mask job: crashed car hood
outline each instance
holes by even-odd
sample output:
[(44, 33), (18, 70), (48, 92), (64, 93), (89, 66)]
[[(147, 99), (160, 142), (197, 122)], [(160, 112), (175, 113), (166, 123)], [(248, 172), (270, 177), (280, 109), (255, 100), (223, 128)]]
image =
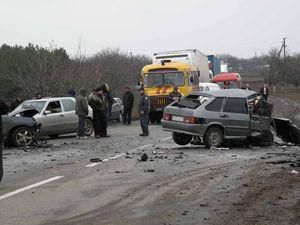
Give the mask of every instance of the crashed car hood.
[(23, 117), (32, 117), (37, 114), (39, 114), (39, 112), (35, 109), (22, 109), (24, 110), (17, 111), (13, 113), (10, 113), (9, 116), (12, 117), (18, 115), (22, 116)]

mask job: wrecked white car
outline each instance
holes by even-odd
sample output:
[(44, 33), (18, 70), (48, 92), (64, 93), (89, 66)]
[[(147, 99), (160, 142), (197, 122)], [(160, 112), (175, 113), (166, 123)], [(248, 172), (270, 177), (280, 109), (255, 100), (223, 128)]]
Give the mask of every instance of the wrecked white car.
[(180, 145), (187, 145), (194, 139), (199, 140), (199, 143), (203, 143), (208, 147), (212, 146), (216, 147), (220, 147), (225, 140), (232, 140), (253, 141), (254, 139), (264, 145), (269, 145), (273, 143), (273, 135), (270, 130), (272, 123), (271, 113), (272, 105), (266, 102), (260, 100), (256, 92), (252, 91), (236, 89), (226, 89), (217, 91), (210, 91), (203, 93), (193, 93), (177, 101), (172, 103), (165, 108), (162, 123), (163, 130), (171, 131), (174, 142)]

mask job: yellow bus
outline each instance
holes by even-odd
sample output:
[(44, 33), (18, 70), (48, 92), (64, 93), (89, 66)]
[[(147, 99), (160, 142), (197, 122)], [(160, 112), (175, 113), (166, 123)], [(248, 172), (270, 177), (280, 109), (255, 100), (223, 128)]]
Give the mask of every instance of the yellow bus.
[(164, 107), (170, 103), (171, 103), (168, 98), (169, 93), (173, 91), (174, 86), (178, 86), (178, 90), (184, 97), (191, 92), (199, 90), (199, 81), (200, 73), (197, 67), (192, 64), (190, 64), (179, 62), (171, 62), (171, 60), (162, 60), (160, 64), (152, 64), (144, 66), (141, 73), (141, 82), (145, 89), (145, 93), (149, 96), (150, 100), (150, 110), (149, 119), (151, 123), (155, 122), (160, 123), (163, 113)]

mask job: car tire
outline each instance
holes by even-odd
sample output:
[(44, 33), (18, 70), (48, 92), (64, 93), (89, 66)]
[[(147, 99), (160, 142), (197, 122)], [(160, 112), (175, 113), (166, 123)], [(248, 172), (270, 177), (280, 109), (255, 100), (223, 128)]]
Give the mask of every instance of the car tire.
[(18, 127), (12, 132), (11, 139), (12, 144), (16, 147), (27, 146), (31, 145), (34, 141), (34, 130), (28, 127)]
[(185, 134), (181, 133), (173, 132), (172, 135), (173, 140), (176, 144), (181, 145), (186, 145), (190, 143), (191, 142), (193, 137), (190, 135)]
[(149, 120), (151, 124), (154, 124), (155, 122), (156, 121), (154, 116), (150, 114), (149, 116)]
[(156, 123), (159, 124), (161, 123), (161, 118), (159, 117), (158, 116), (155, 120)]
[(89, 118), (86, 118), (85, 125), (85, 135), (87, 136), (91, 136), (93, 133), (94, 129), (93, 125), (93, 121)]
[(220, 147), (222, 145), (224, 138), (223, 133), (221, 129), (217, 127), (212, 127), (208, 129), (204, 137), (204, 143), (206, 146), (207, 147), (212, 147), (210, 146), (216, 147)]

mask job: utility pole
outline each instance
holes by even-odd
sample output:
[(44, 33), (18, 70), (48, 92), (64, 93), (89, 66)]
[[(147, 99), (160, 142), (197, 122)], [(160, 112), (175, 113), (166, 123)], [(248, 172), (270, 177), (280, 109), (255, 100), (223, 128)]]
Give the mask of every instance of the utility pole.
[(282, 46), (283, 50), (283, 81), (285, 85), (286, 83), (286, 46), (287, 48), (286, 43), (286, 39), (288, 38), (284, 37), (283, 40)]

